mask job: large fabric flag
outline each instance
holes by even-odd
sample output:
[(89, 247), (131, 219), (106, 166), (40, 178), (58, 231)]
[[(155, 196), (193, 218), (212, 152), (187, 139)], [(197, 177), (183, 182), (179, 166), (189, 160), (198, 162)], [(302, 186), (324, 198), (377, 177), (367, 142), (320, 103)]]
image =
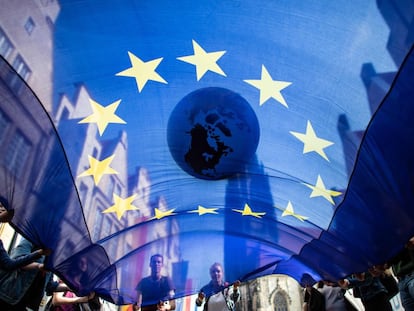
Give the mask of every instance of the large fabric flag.
[[(91, 291), (118, 305), (136, 302), (136, 284), (149, 273), (150, 255), (161, 254), (164, 258), (164, 271), (174, 282), (177, 298), (193, 294), (209, 281), (208, 269), (215, 261), (223, 264), (227, 281), (248, 280), (275, 273), (288, 274), (299, 281), (305, 273), (316, 279), (336, 280), (392, 258), (414, 233), (414, 104), (414, 51), (414, 6), (412, 1), (249, 1), (161, 1), (108, 0), (14, 1), (1, 0), (0, 23), (0, 193), (15, 211), (12, 226), (33, 243), (53, 250), (45, 265), (81, 294)], [(74, 273), (81, 262), (85, 268), (80, 283)]]

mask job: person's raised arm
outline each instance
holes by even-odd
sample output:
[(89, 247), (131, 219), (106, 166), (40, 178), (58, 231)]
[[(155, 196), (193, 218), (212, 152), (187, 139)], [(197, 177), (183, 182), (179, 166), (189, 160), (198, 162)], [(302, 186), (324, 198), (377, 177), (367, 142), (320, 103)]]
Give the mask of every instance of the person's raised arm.
[(33, 262), (21, 268), (23, 270), (44, 270), (44, 264), (42, 263), (37, 262)]
[(65, 297), (65, 293), (63, 292), (54, 292), (53, 295), (52, 300), (52, 304), (55, 306), (66, 305), (82, 303), (86, 303), (87, 302), (95, 297), (95, 293), (93, 292), (87, 296), (77, 297), (78, 296), (72, 297)]
[(196, 304), (197, 306), (201, 306), (205, 297), (205, 295), (201, 290), (198, 294), (197, 298), (196, 299)]
[(165, 310), (175, 310), (176, 308), (176, 303), (174, 298), (175, 294), (175, 290), (170, 290), (169, 295), (170, 298), (169, 303), (170, 308)]
[(142, 300), (142, 292), (139, 290), (137, 290), (137, 300), (135, 305), (134, 306), (134, 311), (139, 311), (141, 310)]
[(238, 288), (239, 288), (241, 284), (242, 283), (238, 280), (234, 282), (233, 287), (233, 291), (231, 297), (231, 299), (235, 302), (239, 301), (240, 299), (240, 293)]

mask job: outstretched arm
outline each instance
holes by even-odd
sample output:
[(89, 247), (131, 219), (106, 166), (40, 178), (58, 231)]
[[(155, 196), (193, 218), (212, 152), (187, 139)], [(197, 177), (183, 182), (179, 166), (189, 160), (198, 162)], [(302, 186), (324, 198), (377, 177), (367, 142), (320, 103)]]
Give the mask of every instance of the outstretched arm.
[(159, 309), (162, 311), (175, 310), (176, 308), (176, 303), (174, 298), (175, 294), (175, 291), (172, 289), (171, 289), (168, 294), (168, 295), (170, 299), (168, 301), (164, 302), (161, 308)]
[(231, 299), (235, 302), (239, 301), (240, 299), (240, 293), (239, 289), (238, 289), (241, 284), (241, 283), (238, 279), (233, 285), (233, 291), (231, 297)]
[(135, 305), (134, 306), (134, 311), (139, 311), (141, 310), (142, 300), (142, 292), (139, 290), (137, 290), (137, 300)]
[(42, 256), (43, 252), (42, 250), (38, 250), (34, 252), (27, 255), (21, 256), (15, 259), (10, 258), (10, 257), (7, 252), (4, 248), (2, 243), (0, 239), (0, 265), (1, 269), (8, 271), (12, 271), (23, 267), (33, 262)]
[(65, 297), (63, 292), (54, 292), (53, 295), (52, 300), (52, 304), (55, 306), (64, 305), (68, 305), (82, 303), (88, 302), (89, 300), (94, 298), (95, 294), (94, 292), (93, 292), (87, 296), (80, 297), (74, 296), (76, 297)]
[(201, 290), (198, 294), (198, 297), (196, 299), (196, 304), (197, 306), (201, 306), (204, 300), (205, 296), (205, 295)]

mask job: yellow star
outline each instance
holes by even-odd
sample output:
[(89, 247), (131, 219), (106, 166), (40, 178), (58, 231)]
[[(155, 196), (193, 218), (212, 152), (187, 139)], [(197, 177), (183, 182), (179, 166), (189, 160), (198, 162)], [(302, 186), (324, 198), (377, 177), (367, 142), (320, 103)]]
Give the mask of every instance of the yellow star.
[(116, 74), (118, 76), (124, 76), (131, 77), (135, 78), (138, 88), (139, 92), (141, 92), (145, 85), (149, 80), (167, 84), (167, 83), (155, 70), (161, 62), (163, 58), (156, 59), (146, 62), (144, 62), (139, 58), (130, 52), (128, 52), (129, 57), (132, 65), (133, 66), (129, 68)]
[(101, 136), (109, 123), (118, 123), (125, 124), (126, 122), (120, 118), (116, 114), (115, 116), (115, 111), (118, 107), (121, 101), (121, 99), (105, 107), (101, 106), (100, 104), (90, 98), (89, 101), (94, 113), (78, 122), (79, 123), (97, 123), (99, 132)]
[(292, 216), (303, 222), (308, 219), (308, 217), (297, 214), (294, 211), (293, 206), (289, 200), (287, 207), (284, 211), (283, 210), (282, 217), (288, 216)]
[(307, 124), (306, 133), (304, 134), (296, 132), (290, 131), (290, 133), (304, 143), (303, 152), (303, 154), (308, 153), (313, 151), (317, 153), (329, 162), (329, 160), (324, 151), (324, 148), (328, 147), (334, 144), (333, 142), (317, 137), (312, 126), (310, 121), (307, 121)]
[(116, 213), (117, 215), (118, 220), (120, 220), (123, 215), (126, 211), (138, 210), (139, 209), (131, 204), (135, 200), (136, 196), (137, 195), (133, 195), (124, 199), (123, 199), (115, 194), (113, 194), (114, 203), (115, 204), (103, 211), (103, 213)]
[(312, 189), (312, 194), (311, 192), (310, 198), (321, 196), (325, 198), (327, 200), (334, 206), (334, 202), (332, 198), (338, 196), (342, 194), (341, 192), (331, 190), (327, 190), (321, 177), (318, 175), (317, 181), (315, 186), (308, 184), (304, 183), (304, 185), (305, 185), (311, 189)]
[(175, 215), (175, 213), (173, 213), (175, 209), (173, 209), (166, 211), (162, 211), (156, 208), (155, 209), (155, 216), (150, 219), (159, 219), (173, 215)]
[(260, 90), (260, 106), (264, 104), (268, 99), (272, 98), (274, 99), (286, 107), (288, 106), (284, 98), (281, 93), (282, 90), (292, 84), (291, 82), (277, 81), (272, 79), (270, 75), (264, 65), (262, 65), (261, 80), (245, 80), (243, 81), (255, 87)]
[(114, 157), (114, 155), (113, 155), (101, 161), (100, 161), (95, 158), (91, 156), (88, 156), (90, 166), (91, 167), (79, 175), (77, 176), (81, 177), (93, 175), (95, 185), (97, 185), (101, 179), (103, 175), (108, 174), (118, 174), (118, 172), (112, 168), (111, 169), (110, 165)]
[(217, 62), (227, 51), (220, 51), (207, 53), (195, 40), (192, 40), (194, 55), (179, 57), (176, 59), (195, 65), (196, 69), (197, 81), (199, 81), (207, 71), (211, 71), (221, 75), (226, 76), (226, 75), (222, 70), (217, 64)]
[(241, 210), (233, 209), (233, 211), (241, 213), (244, 216), (252, 216), (258, 218), (263, 218), (261, 217), (267, 213), (263, 212), (253, 212), (247, 203), (246, 203), (243, 210)]
[(198, 213), (200, 217), (201, 216), (205, 214), (218, 214), (217, 210), (219, 209), (217, 208), (206, 208), (200, 205), (199, 205), (197, 210), (188, 211), (188, 213)]

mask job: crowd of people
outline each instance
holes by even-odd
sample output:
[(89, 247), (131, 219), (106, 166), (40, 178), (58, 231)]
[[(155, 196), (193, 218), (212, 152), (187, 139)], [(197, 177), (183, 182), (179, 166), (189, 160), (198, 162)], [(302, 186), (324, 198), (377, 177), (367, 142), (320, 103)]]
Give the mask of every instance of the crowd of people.
[[(9, 254), (4, 247), (0, 239), (0, 311), (38, 311), (45, 294), (50, 297), (44, 311), (61, 311), (100, 310), (99, 298), (92, 292), (85, 296), (77, 296), (74, 290), (60, 280), (56, 280), (51, 272), (45, 270), (43, 262), (51, 251), (37, 247), (25, 238), (21, 238), (19, 243)], [(150, 257), (150, 275), (139, 281), (136, 287), (137, 296), (134, 311), (160, 311), (175, 310), (176, 306), (175, 299), (175, 288), (171, 278), (161, 274), (165, 258), (160, 254), (156, 254)], [(201, 289), (196, 300), (196, 305), (203, 306), (203, 311), (223, 311), (234, 310), (235, 303), (240, 299), (239, 287), (241, 282), (237, 281), (232, 285), (224, 281), (224, 274), (222, 264), (214, 263), (209, 270), (211, 281)], [(86, 257), (80, 257), (75, 266), (71, 268), (69, 278), (76, 288), (80, 288), (88, 266)], [(14, 214), (6, 199), (0, 197), (0, 223), (9, 223), (12, 219)]]
[[(171, 278), (161, 274), (164, 263), (164, 257), (160, 254), (156, 254), (150, 257), (150, 275), (140, 280), (136, 288), (137, 294), (136, 304), (134, 306), (134, 311), (160, 311), (175, 310), (176, 306), (175, 297), (175, 288)], [(235, 310), (235, 303), (240, 300), (240, 293), (238, 288), (240, 285), (240, 280), (231, 285), (224, 280), (224, 273), (222, 265), (216, 262), (209, 269), (211, 281), (201, 288), (195, 301), (197, 306), (203, 306), (203, 311), (230, 311)]]
[(201, 307), (204, 303), (203, 311), (211, 310), (216, 311), (234, 310), (236, 301), (237, 303), (240, 299), (240, 293), (239, 291), (240, 281), (237, 280), (232, 286), (224, 280), (224, 275), (223, 268), (221, 264), (216, 262), (211, 266), (209, 270), (211, 279), (209, 283), (202, 287), (196, 299), (196, 305)]
[[(390, 301), (398, 293), (405, 311), (414, 311), (414, 236), (408, 241), (399, 254), (387, 262), (372, 267), (366, 271), (356, 273), (335, 282), (326, 280), (316, 282), (310, 275), (303, 275), (301, 282), (304, 287), (304, 294), (303, 311), (357, 311), (355, 307), (345, 295), (347, 290), (352, 290), (353, 296), (360, 299), (366, 311), (393, 311)], [(36, 246), (23, 237), (9, 255), (0, 239), (0, 310), (15, 311), (39, 310), (42, 299), (45, 293), (50, 297), (46, 310), (51, 311), (61, 311), (100, 310), (100, 299), (92, 292), (85, 296), (77, 296), (76, 292), (61, 281), (55, 279), (52, 273), (45, 270), (43, 262), (50, 251)], [(162, 274), (164, 259), (161, 254), (156, 254), (150, 257), (150, 275), (141, 279), (136, 286), (137, 297), (133, 309), (137, 311), (167, 311), (176, 309), (175, 288), (171, 278)], [(230, 284), (224, 280), (223, 266), (217, 262), (211, 265), (209, 272), (211, 281), (200, 289), (195, 302), (197, 306), (203, 307), (203, 311), (222, 311), (235, 310), (235, 305), (240, 299), (240, 280)], [(71, 270), (71, 283), (81, 285), (88, 266), (87, 259), (82, 256)], [(9, 208), (7, 200), (0, 196), (0, 223), (9, 223), (14, 215), (13, 210)]]
[[(335, 282), (327, 280), (315, 282), (313, 278), (305, 274), (301, 281), (305, 288), (304, 296), (303, 311), (357, 311), (358, 309), (346, 295), (347, 290), (353, 291), (353, 296), (360, 299), (365, 311), (393, 311), (390, 300), (399, 293), (405, 311), (414, 311), (414, 236), (408, 242), (399, 254), (388, 262), (373, 267), (364, 272), (352, 274), (348, 277)], [(137, 303), (135, 307), (135, 311), (158, 311), (175, 310), (174, 287), (172, 280), (168, 276), (164, 276), (160, 273), (164, 263), (163, 255), (157, 254), (152, 256), (150, 262), (151, 274), (140, 281), (137, 286)], [(222, 311), (235, 310), (236, 303), (240, 300), (240, 280), (230, 284), (224, 280), (224, 273), (223, 266), (216, 262), (209, 268), (210, 282), (203, 286), (200, 290), (195, 301), (196, 305), (204, 311)]]
[[(48, 311), (64, 310), (65, 311), (73, 310), (80, 311), (82, 302), (88, 304), (88, 309), (92, 311), (99, 310), (99, 301), (93, 292), (86, 296), (78, 297), (67, 285), (60, 281), (55, 280), (54, 276), (50, 271), (46, 271), (44, 267), (44, 261), (46, 256), (50, 255), (50, 250), (39, 248), (23, 237), (17, 246), (13, 248), (10, 254), (6, 251), (0, 239), (0, 310), (5, 311), (24, 311), (31, 310), (38, 311), (45, 293), (50, 297), (47, 307)], [(7, 200), (0, 196), (0, 223), (9, 223), (12, 219), (14, 215), (14, 211), (10, 208)], [(79, 278), (85, 268), (78, 262), (73, 271), (77, 271)]]
[(391, 311), (393, 310), (390, 300), (399, 293), (401, 301), (405, 311), (414, 311), (414, 237), (412, 237), (398, 254), (387, 262), (371, 267), (366, 271), (355, 273), (346, 278), (336, 281), (338, 282), (324, 281), (315, 282), (309, 275), (305, 275), (302, 279), (302, 284), (305, 288), (303, 311), (350, 311), (357, 310), (353, 305), (345, 296), (345, 291), (351, 289), (354, 297), (360, 299), (364, 307), (365, 311)]

